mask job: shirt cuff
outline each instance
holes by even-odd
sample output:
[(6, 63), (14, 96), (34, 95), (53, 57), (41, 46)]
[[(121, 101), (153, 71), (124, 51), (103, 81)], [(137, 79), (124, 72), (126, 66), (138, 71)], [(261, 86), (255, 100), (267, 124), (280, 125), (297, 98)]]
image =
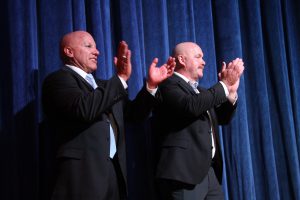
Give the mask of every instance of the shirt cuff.
[(229, 92), (225, 84), (221, 81), (219, 81), (223, 87), (223, 88), (225, 92), (226, 98), (229, 94)]
[(232, 105), (235, 105), (237, 101), (238, 97), (238, 96), (237, 92), (235, 98), (231, 100)]
[(158, 87), (154, 88), (156, 89), (151, 89), (148, 87), (148, 83), (146, 81), (146, 88), (149, 93), (153, 96), (155, 96), (156, 93), (158, 89)]
[(119, 76), (118, 76), (125, 90), (126, 89), (128, 88), (128, 86), (125, 80)]

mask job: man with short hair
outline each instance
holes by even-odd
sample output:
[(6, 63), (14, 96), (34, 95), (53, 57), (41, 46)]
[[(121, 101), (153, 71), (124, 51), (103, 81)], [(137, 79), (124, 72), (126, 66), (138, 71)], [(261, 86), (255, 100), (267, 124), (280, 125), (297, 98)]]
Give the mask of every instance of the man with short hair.
[(196, 44), (192, 42), (184, 42), (177, 45), (173, 51), (173, 56), (176, 60), (176, 65), (174, 74), (159, 85), (163, 101), (160, 105), (154, 112), (155, 130), (160, 144), (159, 155), (156, 175), (159, 190), (159, 194), (162, 200), (166, 200), (223, 199), (223, 195), (221, 183), (222, 173), (222, 158), (220, 150), (218, 132), (218, 125), (228, 124), (236, 108), (237, 92), (240, 77), (244, 70), (243, 61), (238, 58), (234, 60), (227, 65), (223, 62), (223, 66), (219, 76), (220, 81), (210, 88), (206, 89), (198, 87), (198, 79), (203, 77), (205, 64), (202, 49)]
[(128, 98), (126, 81), (131, 77), (131, 53), (126, 42), (120, 42), (117, 55), (114, 59), (117, 74), (108, 80), (95, 79), (91, 73), (97, 69), (97, 59), (99, 55), (94, 39), (90, 34), (84, 31), (76, 31), (66, 34), (62, 39), (60, 45), (61, 57), (65, 64), (62, 68), (46, 77), (43, 84), (42, 93), (42, 100), (43, 108), (55, 139), (57, 147), (55, 184), (51, 200), (118, 200), (126, 198), (126, 162), (125, 149), (124, 120), (139, 121), (147, 117), (152, 108), (158, 102), (157, 85), (172, 74), (175, 66), (175, 60), (170, 57), (167, 62), (159, 68), (155, 68), (159, 59), (155, 58), (149, 68), (149, 74), (146, 84), (132, 102)]

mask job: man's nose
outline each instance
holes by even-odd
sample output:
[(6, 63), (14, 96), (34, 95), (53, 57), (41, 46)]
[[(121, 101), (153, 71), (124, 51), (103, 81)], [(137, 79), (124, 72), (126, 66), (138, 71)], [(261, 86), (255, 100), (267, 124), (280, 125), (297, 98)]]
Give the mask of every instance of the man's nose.
[(95, 48), (94, 54), (97, 56), (99, 56), (100, 52), (96, 49)]

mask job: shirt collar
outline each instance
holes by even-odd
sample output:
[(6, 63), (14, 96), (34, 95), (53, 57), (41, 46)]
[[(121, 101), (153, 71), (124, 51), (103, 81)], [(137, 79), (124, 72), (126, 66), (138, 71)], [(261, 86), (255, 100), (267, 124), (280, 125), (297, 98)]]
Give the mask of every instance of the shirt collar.
[(190, 84), (191, 83), (192, 84), (196, 84), (198, 87), (198, 82), (192, 81), (190, 80), (185, 76), (177, 72), (174, 72), (174, 74), (178, 76), (184, 80), (186, 82)]
[(77, 67), (71, 65), (65, 64), (65, 66), (69, 67), (71, 69), (81, 76), (82, 78), (86, 79), (86, 77), (87, 73), (81, 69)]
[(188, 78), (181, 74), (177, 72), (174, 72), (174, 74), (178, 76), (184, 80), (184, 81), (188, 83), (190, 80)]

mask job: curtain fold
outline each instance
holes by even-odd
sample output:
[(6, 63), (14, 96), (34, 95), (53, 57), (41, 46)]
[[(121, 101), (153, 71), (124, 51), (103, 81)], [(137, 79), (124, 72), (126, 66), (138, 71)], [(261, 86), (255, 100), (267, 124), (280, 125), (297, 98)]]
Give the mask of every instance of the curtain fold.
[[(129, 97), (133, 98), (141, 88), (148, 73), (148, 67), (156, 56), (159, 60), (158, 67), (166, 62), (176, 44), (185, 41), (195, 42), (201, 46), (206, 64), (203, 78), (199, 81), (202, 86), (209, 87), (218, 81), (217, 74), (221, 67), (223, 61), (228, 62), (238, 57), (243, 58), (245, 65), (244, 74), (240, 81), (238, 107), (232, 122), (228, 125), (220, 127), (221, 145), (223, 150), (224, 164), (223, 187), (226, 199), (234, 200), (291, 199), (300, 199), (300, 105), (300, 12), (300, 2), (296, 0), (217, 0), (213, 1), (201, 0), (127, 0), (51, 0), (6, 0), (1, 3), (0, 21), (2, 29), (1, 45), (0, 92), (0, 144), (2, 153), (0, 199), (30, 199), (35, 200), (42, 199), (41, 193), (47, 193), (47, 180), (43, 178), (52, 162), (46, 158), (51, 154), (51, 136), (42, 135), (42, 130), (47, 128), (43, 124), (43, 116), (40, 99), (42, 81), (49, 74), (62, 66), (59, 56), (59, 41), (64, 34), (74, 30), (86, 30), (93, 35), (100, 53), (98, 60), (98, 68), (95, 75), (106, 80), (115, 74), (113, 58), (116, 54), (118, 43), (124, 39), (132, 51), (132, 75), (128, 83)], [(156, 199), (153, 181), (155, 168), (153, 147), (154, 143), (149, 122), (142, 125), (128, 125), (126, 138), (127, 143), (129, 199)]]

